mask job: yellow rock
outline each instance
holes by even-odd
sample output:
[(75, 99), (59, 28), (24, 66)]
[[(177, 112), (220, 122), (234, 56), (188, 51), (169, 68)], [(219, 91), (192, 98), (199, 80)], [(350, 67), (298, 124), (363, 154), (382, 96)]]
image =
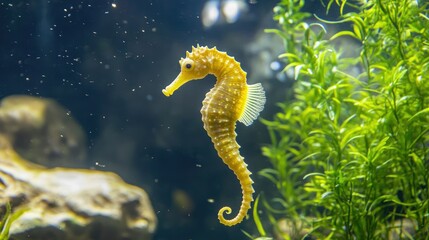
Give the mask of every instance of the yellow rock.
[(70, 112), (65, 109), (54, 101), (49, 99), (22, 95), (16, 95), (4, 98), (0, 103), (0, 133), (7, 137), (15, 150), (26, 159), (33, 162), (49, 167), (84, 167), (87, 153), (86, 150), (87, 141), (84, 132), (71, 116)]
[(120, 177), (113, 173), (82, 169), (54, 168), (50, 169), (25, 161), (12, 149), (7, 137), (0, 135), (0, 207), (10, 202), (15, 211), (24, 210), (23, 214), (11, 224), (10, 234), (13, 239), (25, 239), (40, 240), (45, 239), (84, 240), (100, 240), (104, 239), (115, 240), (121, 239), (125, 236), (129, 239), (149, 240), (156, 227), (157, 220), (146, 192), (142, 189), (124, 182)]
[(66, 110), (51, 100), (26, 96), (14, 96), (3, 99), (0, 104), (0, 207), (4, 207), (7, 203), (11, 204), (14, 211), (24, 211), (12, 224), (10, 230), (10, 237), (17, 240), (24, 239), (40, 240), (51, 239), (76, 240), (111, 240), (130, 239), (143, 240), (150, 239), (157, 225), (157, 219), (147, 194), (143, 189), (126, 183), (115, 173), (84, 169), (57, 167), (61, 166), (77, 166), (82, 163), (86, 155), (86, 142), (84, 133)]

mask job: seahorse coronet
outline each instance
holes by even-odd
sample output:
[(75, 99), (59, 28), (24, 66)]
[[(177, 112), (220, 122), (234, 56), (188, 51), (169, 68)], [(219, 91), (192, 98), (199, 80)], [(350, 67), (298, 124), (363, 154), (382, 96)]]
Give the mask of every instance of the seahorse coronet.
[[(232, 214), (232, 209), (228, 206), (222, 207), (218, 213), (218, 218), (221, 223), (227, 226), (232, 226), (242, 222), (251, 206), (253, 199), (253, 181), (250, 177), (251, 173), (239, 151), (240, 147), (236, 141), (235, 125), (238, 120), (248, 126), (256, 119), (262, 110), (265, 103), (265, 92), (260, 84), (248, 85), (246, 81), (246, 74), (241, 67), (240, 63), (230, 56), (225, 52), (219, 51), (215, 48), (201, 47), (198, 44), (197, 47), (192, 47), (192, 52), (186, 52), (186, 58), (179, 61), (182, 70), (172, 83), (162, 90), (165, 96), (170, 96), (184, 84), (191, 80), (204, 78), (206, 75), (211, 74), (215, 75), (217, 79), (215, 86), (206, 94), (201, 111), (204, 128), (211, 139), (219, 156), (223, 161), (234, 173), (239, 181), (242, 192), (242, 201), (239, 211), (235, 217), (231, 219), (225, 219), (224, 214)], [(186, 59), (192, 60), (193, 66), (184, 66), (190, 62)]]

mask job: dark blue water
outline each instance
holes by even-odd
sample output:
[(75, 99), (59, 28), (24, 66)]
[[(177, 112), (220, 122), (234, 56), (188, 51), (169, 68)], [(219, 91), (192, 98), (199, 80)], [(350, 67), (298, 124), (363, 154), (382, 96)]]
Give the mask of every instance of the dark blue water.
[[(248, 8), (235, 23), (219, 23), (209, 28), (204, 28), (201, 14), (205, 1), (197, 0), (175, 1), (76, 1), (41, 0), (37, 1), (0, 1), (0, 98), (15, 94), (22, 94), (52, 98), (67, 108), (84, 129), (89, 139), (89, 155), (87, 167), (116, 172), (128, 182), (143, 187), (149, 194), (159, 221), (154, 239), (246, 239), (240, 229), (255, 233), (252, 220), (231, 228), (218, 224), (217, 212), (223, 205), (229, 205), (236, 211), (241, 201), (241, 191), (235, 177), (217, 156), (209, 138), (203, 129), (199, 111), (205, 94), (214, 84), (214, 77), (186, 85), (168, 99), (160, 91), (173, 80), (179, 71), (178, 60), (195, 44), (214, 46), (235, 56), (248, 73), (252, 74), (252, 66), (246, 46), (252, 43), (264, 28), (270, 26), (271, 12), (277, 1), (271, 0), (245, 2)], [(251, 171), (256, 172), (267, 165), (260, 152), (260, 147), (268, 140), (264, 125), (258, 122), (248, 128), (238, 126), (238, 141)], [(190, 198), (191, 209), (181, 210), (177, 204), (178, 192)], [(262, 116), (270, 118), (270, 109), (276, 109), (268, 96), (268, 106)], [(259, 179), (255, 174), (256, 191), (260, 192)]]

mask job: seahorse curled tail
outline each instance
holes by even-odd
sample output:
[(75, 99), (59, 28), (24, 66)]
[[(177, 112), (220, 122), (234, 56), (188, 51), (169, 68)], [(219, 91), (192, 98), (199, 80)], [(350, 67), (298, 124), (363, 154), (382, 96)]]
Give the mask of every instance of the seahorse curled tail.
[(231, 214), (232, 212), (231, 208), (228, 206), (221, 208), (218, 213), (218, 218), (221, 223), (228, 226), (236, 225), (242, 221), (251, 207), (251, 203), (253, 200), (253, 196), (254, 190), (252, 186), (253, 182), (250, 176), (252, 174), (248, 169), (243, 157), (240, 155), (239, 150), (240, 146), (236, 143), (235, 123), (225, 121), (226, 124), (220, 124), (213, 121), (205, 121), (204, 127), (211, 138), (216, 150), (217, 150), (219, 156), (228, 167), (233, 171), (240, 183), (242, 194), (242, 200), (239, 212), (233, 219), (228, 220), (224, 218), (224, 213)]

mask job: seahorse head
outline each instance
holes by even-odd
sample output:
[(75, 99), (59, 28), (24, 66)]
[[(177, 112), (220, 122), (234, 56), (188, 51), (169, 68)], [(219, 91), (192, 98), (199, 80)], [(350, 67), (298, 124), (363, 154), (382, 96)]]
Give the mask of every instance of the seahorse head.
[(196, 48), (192, 46), (192, 52), (186, 52), (186, 58), (181, 58), (179, 62), (181, 69), (181, 71), (174, 81), (164, 89), (162, 91), (165, 96), (170, 96), (178, 89), (184, 84), (192, 80), (196, 80), (204, 78), (209, 72), (210, 68), (211, 60), (208, 54), (208, 47), (201, 47), (197, 46)]

